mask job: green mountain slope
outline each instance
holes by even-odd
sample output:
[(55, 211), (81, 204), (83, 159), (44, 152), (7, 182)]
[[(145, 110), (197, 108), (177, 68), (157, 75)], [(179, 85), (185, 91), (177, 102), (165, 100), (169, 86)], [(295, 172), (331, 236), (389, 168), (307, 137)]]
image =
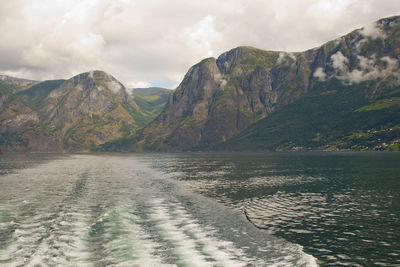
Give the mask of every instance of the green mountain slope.
[(168, 100), (170, 94), (172, 90), (156, 87), (151, 87), (149, 88), (136, 88), (132, 89), (132, 96), (134, 100), (141, 110), (148, 113), (152, 119), (158, 116), (162, 111), (164, 107)]
[[(343, 86), (339, 80), (332, 80), (314, 88), (300, 99), (288, 105), (264, 119), (259, 121), (238, 135), (224, 143), (216, 145), (213, 149), (226, 150), (286, 150), (309, 149), (323, 149), (334, 150), (341, 149), (364, 150), (397, 150), (400, 139), (400, 99), (398, 94), (387, 96), (382, 96), (371, 105), (369, 100), (365, 98), (370, 89), (365, 84), (361, 85)], [(336, 89), (330, 92), (331, 87)], [(378, 106), (374, 103), (383, 103)]]
[[(400, 17), (393, 17), (381, 20), (375, 24), (376, 32), (371, 36), (365, 36), (362, 31), (356, 31), (336, 41), (327, 44), (318, 49), (315, 61), (314, 84), (301, 98), (253, 125), (237, 136), (222, 144), (215, 145), (215, 149), (244, 150), (260, 149), (265, 150), (310, 149), (323, 149), (334, 150), (341, 149), (364, 150), (400, 150), (400, 76), (399, 64), (400, 54)], [(319, 67), (320, 71), (315, 74)]]
[(43, 100), (47, 97), (49, 93), (61, 85), (65, 80), (51, 80), (47, 81), (44, 81), (36, 84), (32, 86), (27, 89), (20, 91), (16, 93), (16, 96), (23, 101), (24, 104), (34, 109), (38, 109), (43, 102)]

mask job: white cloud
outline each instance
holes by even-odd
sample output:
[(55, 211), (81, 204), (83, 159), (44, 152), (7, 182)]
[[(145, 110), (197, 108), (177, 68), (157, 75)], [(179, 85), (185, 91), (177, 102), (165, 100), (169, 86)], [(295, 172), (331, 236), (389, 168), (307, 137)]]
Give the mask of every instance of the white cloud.
[[(195, 1), (173, 0), (166, 1), (152, 0), (15, 0), (12, 1), (0, 1), (0, 31), (2, 35), (0, 42), (0, 73), (14, 73), (19, 76), (34, 79), (68, 78), (78, 73), (94, 69), (101, 69), (110, 73), (126, 84), (143, 81), (150, 84), (168, 84), (172, 86), (178, 84), (190, 66), (209, 56), (216, 56), (232, 48), (242, 45), (248, 45), (267, 50), (286, 51), (302, 51), (320, 45), (380, 18), (400, 13), (400, 7), (397, 0), (267, 0)], [(367, 26), (364, 30), (364, 34), (375, 35)]]
[(279, 56), (277, 60), (277, 64), (282, 64), (283, 63), (286, 56), (286, 53), (282, 52), (281, 52), (280, 51)]
[(214, 79), (218, 84), (219, 82), (219, 86), (221, 87), (224, 87), (227, 83), (227, 81), (224, 76), (218, 73), (214, 75)]
[(279, 56), (277, 60), (277, 64), (282, 64), (285, 60), (285, 59), (289, 58), (294, 61), (298, 60), (297, 59), (295, 53), (289, 52), (281, 52), (280, 51)]
[(187, 38), (190, 46), (194, 46), (200, 50), (204, 50), (208, 57), (214, 54), (211, 46), (211, 42), (212, 42), (219, 37), (219, 33), (215, 31), (214, 25), (215, 21), (215, 17), (211, 16), (212, 15), (207, 15), (199, 21), (190, 27), (185, 28), (183, 31), (184, 34)]
[(364, 26), (360, 31), (361, 34), (365, 37), (369, 37), (373, 39), (377, 39), (379, 37), (384, 37), (384, 34), (377, 23), (373, 22), (371, 22)]
[(338, 52), (331, 56), (332, 63), (333, 67), (341, 71), (343, 71), (347, 70), (347, 65), (349, 62), (348, 58), (344, 56), (341, 52), (342, 51), (338, 51)]
[(316, 1), (311, 5), (310, 9), (317, 11), (315, 12), (320, 12), (333, 13), (342, 11), (349, 6), (352, 2), (353, 1), (345, 0), (319, 0), (321, 1)]
[(379, 59), (377, 59), (376, 55), (372, 55), (370, 59), (363, 56), (357, 56), (359, 63), (359, 67), (354, 69), (350, 71), (347, 65), (348, 59), (342, 55), (343, 54), (339, 52), (331, 56), (333, 67), (339, 71), (336, 74), (336, 78), (343, 81), (346, 84), (357, 84), (366, 81), (375, 80), (379, 78), (383, 78), (392, 75), (398, 76), (399, 68), (399, 64), (397, 60), (386, 56)]
[(131, 82), (127, 82), (126, 85), (129, 88), (144, 88), (151, 87), (151, 84), (149, 82), (143, 81), (134, 82), (136, 81), (129, 81)]
[(297, 59), (295, 53), (290, 52), (286, 54), (288, 55), (287, 56), (293, 60), (294, 61), (298, 60)]
[(316, 69), (313, 75), (313, 76), (317, 78), (321, 81), (326, 81), (327, 77), (327, 75), (321, 67), (320, 67)]

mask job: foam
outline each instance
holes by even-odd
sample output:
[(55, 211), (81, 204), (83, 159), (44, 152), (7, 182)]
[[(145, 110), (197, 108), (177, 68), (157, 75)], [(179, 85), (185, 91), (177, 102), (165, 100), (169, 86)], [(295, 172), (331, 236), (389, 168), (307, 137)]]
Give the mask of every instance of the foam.
[[(174, 246), (174, 250), (182, 263), (191, 266), (246, 266), (247, 262), (242, 260), (246, 258), (242, 251), (234, 247), (231, 242), (216, 239), (213, 235), (214, 231), (208, 227), (206, 232), (197, 221), (192, 219), (190, 215), (178, 204), (163, 204), (163, 200), (157, 199), (153, 201), (153, 207), (151, 217), (157, 224), (161, 235)], [(172, 208), (172, 213), (168, 210)]]
[(109, 210), (102, 216), (106, 221), (104, 230), (109, 234), (116, 229), (123, 233), (113, 238), (112, 237), (104, 244), (106, 248), (109, 260), (119, 266), (130, 266), (134, 265), (151, 266), (162, 266), (162, 259), (156, 255), (155, 255), (157, 244), (152, 242), (150, 237), (143, 229), (140, 225), (141, 220), (131, 212), (135, 210), (120, 207), (116, 207), (111, 210)]

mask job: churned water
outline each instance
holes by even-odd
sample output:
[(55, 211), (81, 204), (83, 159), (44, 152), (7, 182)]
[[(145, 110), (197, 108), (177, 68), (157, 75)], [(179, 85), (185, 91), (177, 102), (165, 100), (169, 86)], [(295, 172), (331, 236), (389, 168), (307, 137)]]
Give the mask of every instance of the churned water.
[[(248, 217), (254, 218), (256, 226), (262, 222), (261, 214), (265, 214), (265, 219), (272, 222), (267, 203), (278, 203), (280, 195), (262, 193), (231, 200), (229, 193), (235, 195), (247, 178), (243, 177), (225, 186), (222, 194), (218, 193), (224, 183), (214, 182), (222, 177), (229, 179), (231, 165), (227, 164), (220, 168), (219, 157), (193, 154), (122, 154), (79, 155), (12, 154), (0, 156), (0, 265), (7, 266), (198, 266), (317, 266), (315, 258), (304, 251), (302, 246), (273, 235), (268, 231), (258, 229), (246, 219), (246, 215), (240, 210), (232, 209), (231, 203), (243, 203)], [(261, 176), (254, 176), (255, 182), (248, 183), (253, 189), (264, 188)], [(201, 180), (200, 184), (181, 181), (190, 179)], [(264, 213), (257, 212), (257, 205), (263, 207)], [(201, 192), (208, 191), (204, 196), (192, 190)], [(282, 199), (291, 200), (284, 195), (282, 191)], [(262, 226), (268, 229), (267, 221)], [(223, 205), (214, 199), (222, 200)], [(210, 180), (209, 186), (203, 187)], [(211, 167), (210, 162), (217, 164)], [(229, 161), (229, 157), (221, 156)]]

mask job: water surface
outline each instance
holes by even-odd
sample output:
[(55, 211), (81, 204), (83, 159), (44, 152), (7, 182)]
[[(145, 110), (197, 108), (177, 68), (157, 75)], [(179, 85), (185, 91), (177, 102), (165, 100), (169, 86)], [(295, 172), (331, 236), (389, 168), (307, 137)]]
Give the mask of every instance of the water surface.
[(162, 170), (183, 183), (189, 188), (244, 213), (250, 222), (266, 232), (304, 246), (305, 251), (318, 259), (320, 264), (326, 266), (400, 266), (400, 153), (349, 153), (297, 152), (295, 153), (249, 153), (191, 154), (159, 155), (156, 160), (153, 155), (149, 156), (154, 167)]
[(178, 181), (171, 174), (170, 165), (177, 161), (176, 155), (167, 154), (83, 155), (10, 154), (0, 156), (0, 265), (9, 266), (63, 266), (67, 265), (86, 266), (286, 266), (316, 266), (315, 258), (304, 252), (302, 246), (274, 236), (267, 232), (258, 229), (248, 222), (243, 214), (212, 199), (193, 192), (184, 182)]

